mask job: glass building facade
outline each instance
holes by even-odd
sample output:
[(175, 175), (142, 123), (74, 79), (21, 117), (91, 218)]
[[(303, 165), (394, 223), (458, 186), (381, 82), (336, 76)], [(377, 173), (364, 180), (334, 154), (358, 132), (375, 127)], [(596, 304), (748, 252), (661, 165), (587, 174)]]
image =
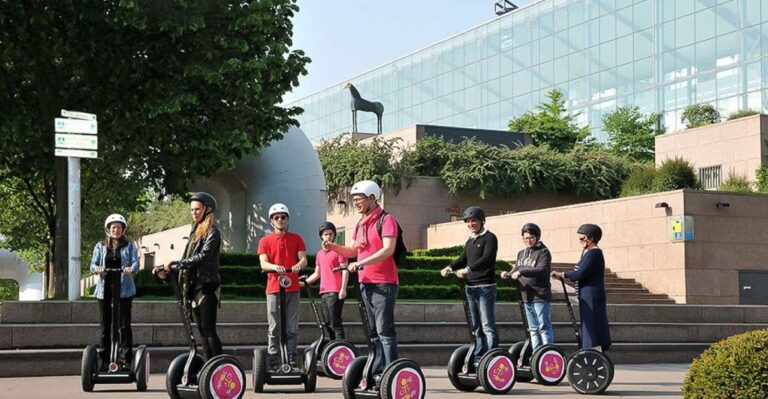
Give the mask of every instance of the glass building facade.
[[(644, 113), (660, 112), (667, 132), (683, 129), (680, 119), (684, 107), (697, 103), (713, 103), (723, 116), (740, 109), (768, 111), (768, 0), (542, 0), (347, 80), (356, 86), (363, 98), (384, 104), (383, 128), (384, 132), (418, 124), (506, 130), (508, 121), (534, 108), (554, 87), (564, 92), (569, 112), (578, 113), (579, 124), (590, 126), (595, 138), (606, 139), (602, 129), (602, 116), (620, 106), (635, 105)], [(289, 104), (306, 110), (299, 118), (302, 129), (314, 143), (352, 130), (350, 95), (341, 83)], [(375, 114), (358, 112), (358, 132), (376, 132)]]

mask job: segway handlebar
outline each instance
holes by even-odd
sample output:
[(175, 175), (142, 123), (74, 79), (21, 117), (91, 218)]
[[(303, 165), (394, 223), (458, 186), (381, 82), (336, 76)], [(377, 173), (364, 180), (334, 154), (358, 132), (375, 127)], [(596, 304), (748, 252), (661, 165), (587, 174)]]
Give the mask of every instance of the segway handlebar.
[(273, 270), (266, 270), (262, 269), (261, 272), (265, 274), (278, 274), (278, 282), (280, 286), (284, 288), (288, 288), (292, 285), (292, 281), (291, 278), (287, 277), (286, 274), (288, 273), (292, 273), (291, 271), (287, 270), (283, 273)]
[[(343, 265), (332, 269), (332, 272), (338, 272), (345, 271), (349, 271), (348, 268), (348, 264), (347, 266), (343, 266)], [(363, 270), (365, 266), (359, 266), (358, 265), (357, 270)]]

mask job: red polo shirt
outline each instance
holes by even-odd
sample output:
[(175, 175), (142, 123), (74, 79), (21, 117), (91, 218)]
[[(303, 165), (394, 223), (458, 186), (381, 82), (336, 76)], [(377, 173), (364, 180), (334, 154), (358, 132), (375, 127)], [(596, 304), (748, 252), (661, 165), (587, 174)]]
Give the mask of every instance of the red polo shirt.
[[(289, 269), (299, 261), (298, 251), (306, 251), (305, 243), (300, 235), (290, 232), (279, 235), (274, 232), (260, 239), (257, 251), (257, 255), (266, 254), (269, 262)], [(279, 292), (278, 274), (274, 273), (268, 273), (267, 281), (266, 294), (275, 294)], [(291, 286), (285, 289), (286, 292), (292, 292), (299, 291), (298, 273), (289, 272), (285, 274), (290, 278), (292, 282)]]

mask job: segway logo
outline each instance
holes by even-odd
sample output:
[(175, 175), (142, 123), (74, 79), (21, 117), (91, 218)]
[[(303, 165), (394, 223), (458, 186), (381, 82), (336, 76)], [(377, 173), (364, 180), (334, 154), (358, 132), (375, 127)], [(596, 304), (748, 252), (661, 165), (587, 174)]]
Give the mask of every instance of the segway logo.
[(487, 371), (487, 378), (493, 388), (502, 391), (508, 388), (512, 383), (513, 385), (515, 379), (513, 366), (509, 358), (503, 356), (499, 356), (490, 361)]
[(344, 346), (340, 346), (340, 347), (333, 349), (327, 357), (327, 368), (331, 370), (335, 374), (339, 376), (343, 375), (348, 366), (355, 357), (355, 356), (350, 349)]
[(239, 398), (244, 391), (243, 377), (239, 371), (236, 368), (229, 364), (225, 364), (220, 366), (213, 372), (210, 384), (211, 391), (216, 399), (224, 399)]
[(565, 370), (565, 360), (557, 351), (547, 351), (540, 359), (538, 366), (539, 372), (542, 377), (548, 381), (552, 382), (561, 379)]
[(391, 390), (394, 394), (393, 399), (417, 399), (423, 397), (424, 383), (418, 373), (414, 370), (410, 368), (406, 368), (398, 371), (392, 383)]

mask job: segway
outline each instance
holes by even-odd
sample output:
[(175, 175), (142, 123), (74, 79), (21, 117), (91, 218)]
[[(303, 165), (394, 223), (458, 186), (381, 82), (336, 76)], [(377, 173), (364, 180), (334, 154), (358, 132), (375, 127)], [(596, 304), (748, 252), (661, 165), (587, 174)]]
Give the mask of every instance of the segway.
[(104, 271), (110, 276), (112, 297), (110, 302), (111, 320), (110, 326), (111, 336), (110, 348), (101, 348), (101, 350), (109, 350), (109, 363), (103, 365), (95, 345), (89, 345), (84, 349), (81, 364), (81, 380), (83, 392), (92, 392), (95, 384), (136, 383), (137, 390), (141, 392), (146, 391), (149, 379), (150, 363), (150, 356), (145, 344), (140, 346), (135, 351), (132, 365), (125, 364), (124, 360), (118, 358), (119, 347), (120, 297), (122, 268), (108, 268)]
[[(169, 281), (176, 296), (178, 306), (188, 339), (189, 351), (174, 358), (169, 365), (166, 375), (166, 391), (171, 399), (185, 398), (190, 399), (239, 399), (243, 397), (246, 389), (245, 373), (241, 364), (235, 357), (224, 354), (215, 356), (207, 361), (199, 354), (191, 323), (192, 319), (190, 311), (184, 303), (182, 292), (178, 280), (178, 263), (171, 263), (172, 270), (167, 274), (166, 281)], [(159, 266), (154, 269), (153, 274), (159, 272), (163, 266)]]
[[(253, 353), (253, 380), (254, 392), (259, 393), (264, 392), (264, 385), (294, 385), (303, 384), (305, 392), (310, 393), (314, 392), (316, 388), (317, 368), (315, 353), (312, 346), (305, 348), (303, 355), (303, 363), (301, 368), (292, 367), (289, 361), (289, 355), (287, 345), (287, 341), (285, 289), (291, 286), (292, 280), (283, 274), (279, 274), (278, 278), (279, 286), (279, 310), (280, 316), (279, 327), (279, 338), (280, 366), (276, 369), (268, 368), (268, 353), (267, 348), (256, 348)], [(278, 273), (274, 271), (265, 271), (265, 273)]]
[(343, 339), (330, 340), (332, 329), (329, 319), (324, 311), (319, 309), (315, 301), (310, 286), (306, 283), (307, 275), (301, 275), (298, 280), (305, 282), (305, 291), (314, 314), (320, 334), (316, 340), (310, 346), (314, 352), (317, 363), (317, 369), (326, 376), (335, 380), (340, 380), (349, 364), (357, 355), (357, 350), (355, 346)]
[[(458, 390), (468, 392), (473, 391), (480, 385), (487, 393), (496, 394), (505, 394), (511, 390), (515, 383), (516, 367), (511, 355), (505, 350), (498, 348), (491, 349), (480, 358), (476, 371), (474, 365), (475, 357), (474, 352), (476, 345), (476, 334), (472, 327), (472, 321), (465, 289), (464, 279), (459, 278), (458, 282), (462, 297), (464, 311), (470, 339), (470, 344), (459, 347), (452, 354), (449, 360), (447, 368), (448, 376), (451, 383)], [(448, 273), (455, 275), (454, 270)]]
[(559, 346), (552, 344), (545, 344), (533, 351), (524, 303), (522, 299), (522, 285), (516, 280), (520, 298), (518, 302), (522, 322), (525, 333), (525, 340), (514, 344), (508, 350), (518, 367), (517, 381), (526, 382), (530, 382), (535, 378), (537, 382), (543, 385), (557, 385), (565, 378), (566, 370), (566, 358), (564, 350)]
[[(419, 364), (412, 360), (404, 358), (397, 359), (383, 369), (381, 368), (383, 354), (377, 348), (377, 343), (381, 346), (376, 330), (372, 326), (367, 313), (361, 291), (358, 284), (356, 294), (361, 321), (366, 332), (368, 352), (367, 356), (358, 356), (348, 366), (342, 379), (342, 393), (344, 399), (366, 398), (387, 399), (401, 398), (418, 399), (424, 399), (426, 392), (426, 381)], [(343, 266), (333, 270), (338, 271), (344, 268)]]
[(562, 284), (568, 311), (579, 349), (568, 358), (566, 369), (569, 383), (574, 390), (581, 394), (601, 394), (609, 387), (614, 377), (614, 365), (607, 353), (598, 351), (593, 349), (586, 349), (581, 347), (580, 331), (572, 308), (564, 281), (560, 280)]

